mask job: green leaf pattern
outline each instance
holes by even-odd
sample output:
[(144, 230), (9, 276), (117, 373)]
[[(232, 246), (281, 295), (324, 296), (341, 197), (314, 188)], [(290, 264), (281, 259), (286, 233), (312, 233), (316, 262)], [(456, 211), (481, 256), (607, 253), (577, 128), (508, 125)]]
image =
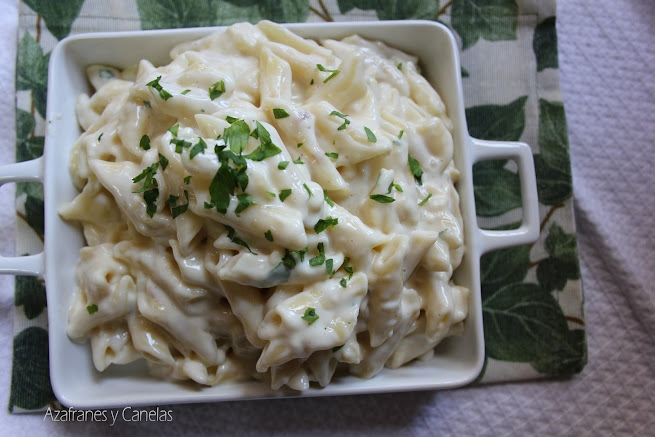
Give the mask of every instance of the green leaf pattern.
[[(506, 95), (501, 103), (487, 97), (477, 101), (485, 102), (466, 108), (466, 117), (471, 135), (482, 139), (512, 141), (535, 137), (532, 146), (539, 151), (535, 156), (539, 198), (544, 210), (541, 241), (533, 245), (500, 250), (484, 255), (481, 260), (481, 274), (485, 337), (487, 348), (486, 364), (490, 360), (529, 363), (537, 373), (552, 375), (579, 372), (586, 362), (586, 344), (583, 320), (565, 314), (557, 298), (580, 278), (575, 234), (570, 231), (571, 220), (555, 213), (570, 208), (572, 192), (570, 163), (564, 106), (560, 101), (540, 97), (535, 90), (514, 95)], [(264, 19), (280, 22), (301, 22), (318, 19), (328, 21), (358, 17), (361, 11), (373, 11), (379, 20), (424, 19), (444, 22), (454, 30), (463, 53), (468, 54), (499, 41), (508, 44), (519, 39), (518, 28), (524, 5), (516, 0), (320, 0), (115, 0), (136, 9), (140, 29), (152, 29), (226, 25), (241, 21), (255, 22)], [(20, 96), (16, 116), (16, 159), (23, 162), (43, 154), (48, 64), (52, 43), (43, 37), (47, 32), (58, 41), (70, 34), (78, 19), (89, 20), (84, 0), (21, 0), (34, 14), (32, 24), (21, 27), (16, 64), (16, 89)], [(48, 383), (47, 333), (42, 325), (26, 328), (15, 336), (10, 410), (42, 408), (55, 399)], [(519, 176), (507, 160), (479, 162), (474, 167), (474, 187), (477, 215), (496, 220), (519, 209), (521, 204)], [(537, 72), (558, 68), (555, 16), (545, 16), (538, 21), (530, 40)], [(38, 324), (46, 305), (44, 284), (35, 278), (17, 277), (15, 305), (30, 323)], [(43, 186), (35, 183), (18, 183), (16, 191), (18, 209), (37, 236), (43, 237)], [(471, 63), (460, 71), (465, 84), (483, 80)], [(115, 30), (110, 23), (97, 30)], [(499, 228), (517, 227), (515, 222)]]

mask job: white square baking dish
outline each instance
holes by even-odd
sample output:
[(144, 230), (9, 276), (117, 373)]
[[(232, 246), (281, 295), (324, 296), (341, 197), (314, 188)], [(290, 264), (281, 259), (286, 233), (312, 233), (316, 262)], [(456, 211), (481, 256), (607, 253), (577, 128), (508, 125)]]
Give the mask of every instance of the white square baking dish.
[[(212, 387), (162, 381), (149, 376), (144, 362), (123, 366), (113, 366), (103, 373), (97, 372), (92, 363), (89, 344), (75, 344), (66, 335), (67, 314), (75, 286), (74, 271), (84, 240), (79, 229), (63, 221), (56, 212), (59, 206), (72, 200), (78, 193), (71, 181), (68, 170), (69, 152), (81, 132), (76, 119), (74, 107), (77, 95), (91, 91), (84, 71), (89, 64), (100, 63), (125, 68), (145, 58), (157, 65), (169, 62), (169, 50), (176, 44), (204, 36), (218, 28), (87, 34), (66, 38), (53, 50), (50, 60), (48, 89), (47, 127), (44, 158), (0, 168), (0, 184), (12, 181), (43, 180), (45, 193), (45, 248), (44, 253), (28, 257), (0, 258), (0, 273), (40, 275), (46, 279), (49, 327), (50, 373), (54, 393), (65, 406), (91, 408), (216, 401), (287, 396), (319, 396), (450, 388), (464, 385), (474, 380), (482, 368), (484, 357), (479, 261), (483, 253), (500, 248), (529, 243), (537, 240), (539, 229), (536, 183), (531, 151), (526, 144), (488, 142), (470, 138), (466, 125), (457, 46), (454, 37), (444, 25), (426, 21), (398, 21), (394, 22), (368, 22), (293, 24), (287, 26), (301, 36), (314, 39), (341, 38), (356, 33), (368, 39), (379, 40), (418, 57), (423, 74), (442, 96), (454, 125), (455, 164), (462, 174), (458, 186), (465, 229), (466, 255), (455, 275), (457, 282), (471, 289), (469, 313), (463, 336), (448, 339), (438, 347), (434, 359), (426, 362), (415, 362), (396, 370), (385, 370), (374, 378), (366, 380), (351, 376), (337, 378), (326, 388), (312, 388), (306, 392), (274, 391), (261, 382), (227, 383)], [(476, 223), (472, 176), (472, 167), (475, 162), (486, 159), (513, 159), (518, 165), (521, 179), (523, 203), (523, 225), (510, 231), (489, 231), (479, 229)]]

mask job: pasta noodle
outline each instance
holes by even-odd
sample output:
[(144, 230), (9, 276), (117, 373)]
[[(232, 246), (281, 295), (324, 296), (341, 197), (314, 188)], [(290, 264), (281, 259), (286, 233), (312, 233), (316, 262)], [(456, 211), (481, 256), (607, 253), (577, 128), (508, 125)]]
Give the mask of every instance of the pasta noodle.
[(81, 251), (76, 273), (77, 288), (69, 311), (68, 334), (75, 342), (90, 339), (94, 366), (101, 371), (111, 365), (146, 359), (152, 375), (173, 380), (191, 380), (207, 386), (230, 380), (261, 379), (272, 386), (306, 390), (314, 383), (325, 387), (339, 371), (370, 378), (385, 367), (397, 368), (417, 358), (427, 358), (441, 340), (460, 331), (468, 309), (468, 290), (451, 282), (465, 250), (456, 184), (459, 174), (453, 163), (452, 125), (440, 96), (419, 73), (415, 57), (357, 36), (319, 42), (304, 39), (266, 20), (255, 25), (241, 23), (171, 50), (172, 63), (157, 68), (145, 60), (125, 71), (97, 64), (87, 71), (95, 93), (78, 97), (77, 116), (84, 131), (71, 152), (70, 173), (81, 194), (58, 211), (64, 219), (81, 223), (87, 244)]

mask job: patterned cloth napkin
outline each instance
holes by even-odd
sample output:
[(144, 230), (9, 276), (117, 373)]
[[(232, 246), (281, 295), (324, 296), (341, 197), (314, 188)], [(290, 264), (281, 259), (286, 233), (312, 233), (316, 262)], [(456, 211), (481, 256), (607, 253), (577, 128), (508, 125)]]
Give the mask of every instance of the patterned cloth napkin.
[[(67, 35), (90, 32), (225, 25), (240, 21), (270, 20), (281, 22), (426, 19), (444, 22), (454, 31), (460, 48), (467, 120), (471, 136), (483, 139), (528, 142), (534, 152), (541, 216), (541, 237), (536, 244), (488, 253), (481, 260), (482, 289), (486, 358), (478, 383), (516, 380), (579, 373), (586, 363), (585, 321), (573, 215), (571, 175), (565, 113), (559, 89), (555, 0), (227, 0), (57, 0), (22, 0), (19, 6), (19, 28), (16, 77), (16, 161), (38, 158), (43, 152), (48, 61), (53, 46)], [(49, 382), (46, 291), (42, 280), (34, 277), (16, 277), (15, 288), (16, 311), (12, 379), (8, 410), (16, 412), (40, 410), (56, 402)], [(479, 226), (486, 228), (506, 229), (518, 226), (522, 217), (519, 178), (511, 161), (486, 161), (474, 166), (475, 197)], [(43, 246), (43, 186), (32, 183), (18, 183), (17, 188), (17, 254), (39, 253)]]

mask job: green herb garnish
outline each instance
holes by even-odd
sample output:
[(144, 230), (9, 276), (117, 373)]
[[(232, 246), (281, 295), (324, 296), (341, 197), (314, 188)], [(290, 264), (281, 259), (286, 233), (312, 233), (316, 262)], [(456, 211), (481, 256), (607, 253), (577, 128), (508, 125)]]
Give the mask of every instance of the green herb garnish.
[(88, 314), (91, 314), (89, 315), (96, 313), (98, 310), (98, 306), (95, 304), (91, 304), (86, 307)]
[(224, 80), (220, 80), (212, 85), (209, 89), (209, 94), (210, 100), (213, 100), (220, 97), (226, 91), (225, 86)]
[(184, 90), (180, 93), (181, 95), (185, 95), (191, 91), (190, 89), (186, 89)]
[(275, 241), (274, 240), (274, 238), (270, 229), (266, 231), (264, 235), (267, 240), (271, 242)]
[(192, 176), (190, 175), (188, 175), (183, 179), (184, 183), (188, 185), (190, 182)]
[(411, 172), (419, 185), (422, 185), (422, 179), (423, 171), (420, 166), (419, 162), (408, 154), (408, 161), (410, 168)]
[(241, 154), (247, 145), (250, 129), (244, 120), (236, 120), (229, 127), (225, 129), (223, 135), (225, 144), (229, 147), (230, 150), (237, 154)]
[(179, 124), (176, 124), (168, 128), (168, 131), (172, 133), (173, 135), (177, 137), (179, 129)]
[(294, 257), (292, 252), (285, 248), (285, 254), (282, 259), (281, 262), (286, 268), (290, 270), (294, 268), (296, 265), (296, 261)]
[(250, 194), (245, 193), (237, 194), (238, 203), (235, 209), (235, 213), (238, 217), (242, 212), (249, 207), (256, 204), (256, 201), (252, 198)]
[(402, 63), (398, 63), (397, 66), (398, 70), (401, 70), (402, 72), (402, 65), (403, 67)]
[(288, 188), (290, 189), (284, 189), (280, 191), (279, 196), (280, 200), (283, 202), (287, 197), (291, 195), (292, 191), (292, 189)]
[(315, 225), (314, 227), (314, 231), (318, 234), (330, 227), (333, 228), (338, 224), (338, 218), (333, 218), (329, 216), (324, 219), (319, 219)]
[(319, 317), (315, 312), (315, 308), (311, 307), (308, 307), (302, 317), (303, 320), (307, 321), (308, 325), (312, 325), (315, 321), (319, 319)]
[(326, 263), (326, 268), (327, 274), (331, 276), (332, 275), (334, 274), (333, 265), (334, 262), (333, 259), (327, 259), (325, 265)]
[(341, 278), (340, 282), (339, 282), (342, 287), (345, 288), (347, 287), (347, 280), (344, 276), (343, 278)]
[(418, 203), (418, 206), (422, 206), (432, 197), (432, 193), (428, 193), (428, 194), (422, 201)]
[(148, 135), (143, 135), (140, 140), (139, 145), (143, 150), (149, 150), (151, 146), (150, 145), (150, 139)]
[(338, 159), (339, 155), (338, 153), (332, 152), (326, 152), (325, 155), (326, 156), (332, 159)]
[(100, 142), (103, 136), (103, 132), (102, 134), (101, 132), (97, 139), (98, 142)]
[(310, 188), (306, 185), (308, 184), (304, 183), (303, 186), (307, 192), (310, 198), (311, 197), (313, 196), (312, 190), (311, 192)]
[(261, 161), (265, 159), (276, 155), (282, 152), (280, 149), (272, 143), (270, 135), (263, 125), (256, 121), (256, 128), (260, 142), (261, 142), (260, 146), (256, 148), (253, 152), (245, 156), (245, 157), (254, 161)]
[(159, 163), (162, 169), (162, 171), (165, 170), (169, 163), (168, 159), (160, 153), (158, 155), (159, 159)]
[(278, 169), (282, 170), (286, 169), (289, 163), (289, 161), (282, 161), (278, 163)]
[(205, 149), (206, 149), (207, 145), (203, 139), (199, 138), (197, 143), (191, 148), (189, 154), (189, 158), (192, 159), (198, 154), (200, 153), (204, 153)]
[(374, 195), (370, 195), (370, 199), (371, 199), (379, 203), (391, 203), (395, 201), (396, 200), (392, 197), (386, 195), (380, 194), (372, 194)]
[(309, 261), (310, 266), (317, 266), (322, 265), (325, 261), (324, 245), (323, 242), (319, 242), (317, 246), (318, 252), (319, 250), (319, 255), (312, 257)]
[(192, 143), (189, 142), (182, 139), (174, 138), (170, 140), (170, 144), (174, 144), (176, 146), (175, 151), (177, 153), (182, 153), (184, 148), (188, 148), (192, 146)]
[(369, 141), (374, 143), (378, 140), (377, 139), (375, 135), (368, 127), (364, 127), (365, 132)]
[(276, 119), (280, 119), (284, 118), (289, 117), (289, 115), (284, 109), (280, 108), (274, 108), (273, 110), (274, 118)]
[(142, 179), (144, 182), (142, 188), (138, 190), (132, 193), (139, 193), (144, 192), (149, 189), (153, 187), (157, 187), (157, 183), (156, 179), (154, 179), (159, 163), (155, 163), (150, 166), (145, 168), (141, 173), (131, 180), (135, 183), (140, 182)]
[(323, 80), (323, 83), (326, 83), (331, 79), (337, 75), (340, 71), (335, 69), (334, 70), (325, 68), (325, 67), (320, 64), (317, 64), (317, 68), (322, 72), (328, 72), (332, 73), (327, 78)]
[(223, 225), (228, 232), (228, 238), (234, 243), (238, 245), (240, 245), (246, 248), (251, 254), (256, 255), (249, 247), (247, 243), (242, 239), (236, 235), (234, 228), (231, 227), (227, 225)]
[(345, 121), (338, 128), (338, 130), (342, 130), (346, 128), (349, 123), (350, 125), (350, 121), (347, 117), (349, 116), (335, 110), (330, 113), (330, 115), (334, 115), (343, 119)]
[(300, 156), (295, 160), (292, 162), (295, 164), (304, 164), (303, 160), (302, 162), (302, 157)]
[(159, 83), (159, 79), (160, 80), (162, 76), (158, 76), (157, 78), (147, 83), (146, 85), (152, 87), (156, 90), (157, 90), (161, 98), (165, 101), (174, 96), (164, 89)]
[(324, 195), (324, 199), (326, 203), (332, 207), (336, 206), (335, 205), (334, 201), (328, 196), (327, 190), (323, 190)]

